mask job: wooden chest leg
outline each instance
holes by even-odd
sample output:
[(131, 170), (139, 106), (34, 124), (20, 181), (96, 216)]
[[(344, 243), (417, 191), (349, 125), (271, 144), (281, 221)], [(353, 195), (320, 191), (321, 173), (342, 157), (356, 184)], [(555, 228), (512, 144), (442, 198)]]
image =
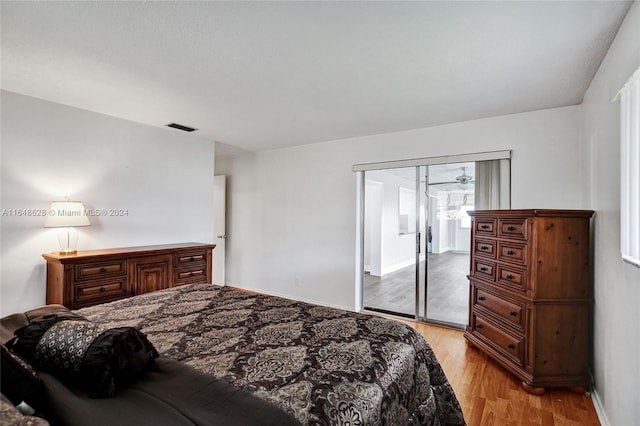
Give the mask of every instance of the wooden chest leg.
[(541, 395), (545, 393), (545, 388), (543, 387), (534, 387), (529, 385), (524, 382), (522, 382), (522, 388), (527, 392), (534, 395)]

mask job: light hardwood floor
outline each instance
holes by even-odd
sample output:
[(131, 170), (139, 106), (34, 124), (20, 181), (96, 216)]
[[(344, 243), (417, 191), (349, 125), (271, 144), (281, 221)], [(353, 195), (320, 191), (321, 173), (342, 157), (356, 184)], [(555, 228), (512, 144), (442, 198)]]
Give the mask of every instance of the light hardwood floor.
[(441, 364), (458, 398), (468, 425), (581, 425), (600, 425), (593, 403), (590, 396), (573, 393), (567, 389), (557, 388), (549, 388), (542, 396), (534, 396), (524, 391), (520, 386), (520, 381), (480, 351), (466, 344), (462, 331), (405, 320), (401, 320), (418, 330), (429, 343)]

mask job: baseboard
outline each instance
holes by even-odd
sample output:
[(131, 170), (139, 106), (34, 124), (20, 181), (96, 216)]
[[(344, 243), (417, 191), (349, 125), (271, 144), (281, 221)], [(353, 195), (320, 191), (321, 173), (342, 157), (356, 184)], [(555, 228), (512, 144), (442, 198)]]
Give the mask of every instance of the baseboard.
[[(386, 267), (382, 272), (382, 276), (392, 273), (410, 266), (415, 265), (415, 258), (411, 258), (411, 259)], [(425, 260), (426, 256), (423, 254), (420, 255), (420, 260), (421, 262)]]
[(411, 259), (406, 261), (394, 264), (384, 268), (381, 272), (381, 276), (392, 273), (397, 271), (415, 264), (415, 259)]
[(595, 388), (591, 390), (591, 398), (593, 402), (597, 415), (602, 426), (610, 426), (610, 422), (609, 422), (601, 400), (598, 393)]

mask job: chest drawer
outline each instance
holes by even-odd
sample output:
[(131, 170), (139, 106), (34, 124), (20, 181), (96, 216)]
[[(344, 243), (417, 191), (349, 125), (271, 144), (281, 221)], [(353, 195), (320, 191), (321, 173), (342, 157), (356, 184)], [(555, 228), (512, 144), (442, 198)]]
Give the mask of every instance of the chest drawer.
[(523, 367), (524, 361), (524, 337), (517, 337), (502, 330), (488, 321), (480, 315), (474, 314), (473, 319), (474, 328), (472, 332), (491, 346), (505, 355), (518, 365)]
[(493, 281), (495, 281), (495, 273), (496, 267), (494, 262), (487, 261), (480, 259), (474, 259), (472, 272), (474, 276), (476, 276)]
[(126, 277), (118, 277), (108, 278), (98, 281), (76, 284), (74, 289), (75, 295), (74, 310), (84, 306), (89, 306), (94, 304), (117, 300), (129, 296)]
[(496, 242), (491, 240), (487, 240), (477, 239), (474, 244), (473, 250), (476, 255), (484, 256), (490, 258), (495, 259), (496, 255)]
[(527, 248), (525, 244), (514, 243), (508, 242), (499, 242), (498, 244), (497, 259), (499, 260), (517, 264), (522, 265), (526, 265), (527, 253)]
[(75, 265), (75, 280), (81, 280), (98, 279), (102, 277), (127, 274), (127, 265), (126, 260), (118, 260), (116, 261), (93, 263), (79, 264)]
[(497, 277), (496, 281), (510, 288), (520, 291), (525, 292), (526, 290), (526, 269), (519, 269), (513, 266), (497, 265), (496, 277)]
[(524, 320), (525, 304), (508, 300), (476, 287), (476, 291), (474, 303), (479, 306), (495, 315), (508, 324), (515, 327), (520, 331), (524, 331)]
[(525, 240), (527, 236), (526, 233), (526, 219), (500, 219), (498, 223), (498, 237), (505, 238), (517, 239), (521, 239)]
[(477, 218), (479, 219), (474, 219), (475, 223), (474, 228), (475, 232), (478, 237), (485, 236), (496, 236), (496, 219), (491, 219)]

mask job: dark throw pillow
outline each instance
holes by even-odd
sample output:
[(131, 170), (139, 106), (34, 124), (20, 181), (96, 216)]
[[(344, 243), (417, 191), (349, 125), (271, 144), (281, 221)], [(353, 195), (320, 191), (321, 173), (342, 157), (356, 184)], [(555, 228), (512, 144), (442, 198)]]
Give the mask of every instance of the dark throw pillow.
[(94, 392), (99, 397), (111, 397), (116, 389), (124, 386), (147, 370), (158, 356), (157, 351), (142, 332), (133, 327), (122, 327), (104, 330), (88, 348), (80, 367), (80, 375), (81, 385), (90, 390), (94, 379), (101, 385), (94, 387)]
[(0, 344), (0, 349), (1, 355), (0, 366), (1, 370), (0, 377), (2, 393), (15, 405), (19, 404), (24, 401), (33, 406), (37, 405), (40, 396), (41, 388), (41, 383), (38, 374), (32, 366), (23, 358), (9, 349), (4, 344)]
[(117, 388), (134, 379), (147, 369), (159, 354), (143, 333), (132, 327), (108, 328), (94, 323), (79, 315), (70, 312), (62, 315), (56, 314), (43, 317), (16, 331), (16, 337), (8, 343), (10, 348), (23, 356), (33, 364), (36, 369), (48, 372), (63, 381), (70, 381), (87, 390), (92, 397), (101, 398), (113, 396)]

